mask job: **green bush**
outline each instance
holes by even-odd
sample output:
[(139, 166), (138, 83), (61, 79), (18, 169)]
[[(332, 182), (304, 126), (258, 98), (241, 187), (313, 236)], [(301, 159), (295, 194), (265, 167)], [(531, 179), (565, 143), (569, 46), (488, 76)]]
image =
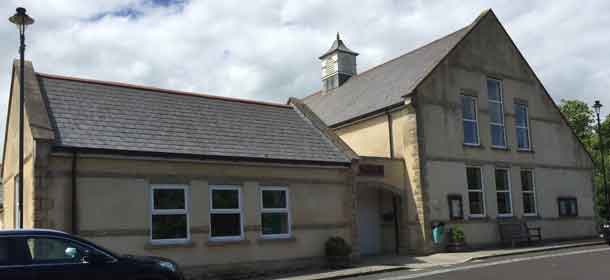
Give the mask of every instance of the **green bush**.
[(463, 230), (461, 228), (457, 227), (454, 227), (450, 229), (450, 233), (451, 241), (453, 242), (457, 242), (461, 243), (465, 241), (465, 234)]
[(351, 247), (343, 238), (339, 237), (331, 237), (326, 241), (325, 246), (325, 250), (326, 256), (331, 257), (346, 257), (350, 255), (352, 251)]

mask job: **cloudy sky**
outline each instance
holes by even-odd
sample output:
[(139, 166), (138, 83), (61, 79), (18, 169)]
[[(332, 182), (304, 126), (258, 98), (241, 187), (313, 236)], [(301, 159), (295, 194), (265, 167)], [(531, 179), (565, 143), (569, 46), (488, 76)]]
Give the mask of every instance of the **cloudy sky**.
[[(22, 1), (1, 1), (0, 7), (6, 18), (12, 15), (16, 6), (24, 6), (37, 22), (27, 30), (27, 59), (32, 60), (38, 72), (141, 84), (227, 96), (278, 102), (284, 102), (290, 96), (301, 97), (320, 88), (320, 64), (317, 57), (329, 48), (338, 30), (348, 46), (359, 53), (358, 65), (360, 72), (469, 24), (485, 9), (492, 8), (556, 101), (563, 98), (584, 100), (589, 103), (600, 98), (610, 112), (610, 1), (524, 1), (518, 5), (513, 1), (362, 1), (344, 0), (255, 1), (153, 0), (114, 0), (80, 1), (76, 0)], [(5, 120), (11, 61), (18, 56), (18, 35), (15, 27), (7, 21), (0, 25), (0, 78), (0, 116)]]

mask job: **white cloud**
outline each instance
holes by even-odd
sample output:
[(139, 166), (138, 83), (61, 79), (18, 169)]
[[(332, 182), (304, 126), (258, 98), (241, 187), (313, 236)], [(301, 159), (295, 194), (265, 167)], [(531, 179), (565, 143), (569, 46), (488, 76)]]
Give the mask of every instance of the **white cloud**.
[[(357, 1), (334, 1), (312, 0), (288, 1), (180, 1), (142, 0), (71, 1), (67, 0), (29, 1), (3, 1), (0, 6), (7, 17), (14, 13), (14, 8), (19, 5), (25, 6), (37, 22), (27, 31), (27, 58), (32, 60), (37, 71), (41, 72), (134, 83), (285, 103), (288, 96), (303, 96), (320, 88), (320, 65), (317, 57), (329, 48), (336, 32), (340, 31), (348, 46), (359, 53), (358, 64), (361, 71), (367, 69), (468, 24), (484, 9), (492, 7), (556, 101), (562, 98), (579, 98), (591, 103), (597, 97), (610, 107), (610, 96), (607, 91), (610, 82), (610, 38), (608, 34), (610, 3), (603, 1), (555, 1), (551, 4), (533, 1), (516, 5), (511, 1)], [(17, 55), (17, 31), (7, 20), (0, 28), (4, 44), (0, 44), (0, 64), (4, 64), (5, 74), (0, 76), (0, 116), (5, 116), (9, 86), (10, 64)]]

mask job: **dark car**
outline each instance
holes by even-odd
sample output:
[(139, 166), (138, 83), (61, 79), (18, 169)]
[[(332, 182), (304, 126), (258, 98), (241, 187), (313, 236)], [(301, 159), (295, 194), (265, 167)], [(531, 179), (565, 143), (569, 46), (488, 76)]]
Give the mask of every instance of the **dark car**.
[(175, 262), (168, 259), (158, 257), (119, 255), (83, 239), (59, 231), (30, 229), (31, 230), (0, 230), (0, 279), (25, 279), (29, 280), (48, 279), (63, 279), (67, 280), (78, 279), (94, 280), (101, 279), (120, 280), (124, 279), (135, 280), (165, 280), (184, 279)]

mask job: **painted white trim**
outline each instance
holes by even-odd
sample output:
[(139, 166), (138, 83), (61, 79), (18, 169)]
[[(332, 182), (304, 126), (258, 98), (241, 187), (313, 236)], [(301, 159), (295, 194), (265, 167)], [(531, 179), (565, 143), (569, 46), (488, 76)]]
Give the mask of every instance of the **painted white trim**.
[[(490, 120), (490, 135), (491, 147), (498, 148), (507, 148), (508, 143), (506, 132), (505, 121), (504, 110), (503, 103), (504, 105), (503, 90), (503, 84), (502, 80), (487, 77), (486, 82), (487, 87), (487, 82), (491, 80), (499, 83), (499, 96), (500, 100), (489, 100), (489, 88), (487, 88), (488, 103), (493, 103), (500, 104), (500, 116), (502, 121), (501, 123), (491, 122), (491, 111), (489, 108), (490, 106), (488, 105), (488, 112), (490, 112), (488, 115)], [(493, 135), (492, 126), (498, 126), (502, 127), (503, 134), (504, 140), (504, 145), (494, 145), (493, 140)]]
[[(160, 245), (178, 244), (182, 244), (187, 243), (191, 241), (190, 224), (190, 194), (188, 185), (173, 185), (165, 184), (163, 185), (150, 185), (149, 198), (149, 209), (150, 213), (149, 218), (149, 240), (151, 244)], [(153, 239), (153, 228), (152, 230), (153, 221), (152, 220), (154, 215), (186, 215), (187, 227), (186, 238), (172, 239)], [(161, 189), (178, 190), (182, 190), (184, 195), (185, 209), (154, 209), (154, 191)]]
[[(479, 166), (471, 166), (467, 165), (466, 168), (466, 179), (467, 195), (471, 192), (479, 192), (481, 193), (482, 205), (483, 209), (482, 214), (471, 214), (470, 211), (470, 198), (468, 195), (468, 205), (469, 215), (467, 216), (474, 218), (481, 218), (486, 216), (487, 210), (486, 200), (485, 193), (485, 186), (483, 180), (483, 169)], [(481, 189), (479, 190), (474, 189), (470, 189), (470, 186), (468, 186), (468, 175), (467, 170), (470, 168), (479, 169), (479, 178), (481, 185)]]
[[(292, 221), (290, 203), (290, 190), (286, 187), (261, 186), (259, 190), (260, 206), (259, 211), (260, 209), (261, 225), (261, 229), (260, 233), (262, 238), (267, 239), (279, 239), (288, 238), (292, 237)], [(262, 226), (262, 213), (274, 213), (287, 214), (288, 224), (288, 232), (284, 234), (264, 234)], [(264, 208), (263, 201), (263, 191), (281, 191), (285, 192), (286, 206), (285, 208)]]
[(521, 178), (521, 172), (522, 172), (526, 171), (531, 173), (532, 189), (528, 191), (523, 190), (523, 181), (521, 181), (522, 195), (523, 204), (524, 206), (524, 196), (523, 194), (527, 193), (531, 193), (533, 195), (534, 203), (534, 212), (528, 213), (525, 212), (525, 207), (523, 207), (523, 216), (537, 216), (538, 214), (538, 204), (536, 192), (536, 187), (534, 170), (530, 169), (522, 168), (519, 174)]
[(464, 108), (464, 98), (469, 98), (472, 103), (474, 106), (473, 111), (474, 119), (465, 119), (463, 116), (463, 111), (462, 114), (463, 128), (464, 135), (465, 137), (466, 128), (465, 130), (464, 122), (468, 122), (475, 123), (476, 131), (476, 142), (474, 143), (466, 142), (464, 136), (464, 143), (465, 145), (474, 146), (480, 146), (480, 132), (478, 120), (478, 101), (477, 97), (466, 95), (462, 93), (461, 95), (462, 103), (462, 111)]
[[(209, 188), (209, 230), (208, 239), (211, 241), (223, 241), (244, 240), (244, 226), (243, 203), (243, 199), (242, 195), (241, 186), (237, 185), (210, 185)], [(212, 214), (240, 214), (240, 235), (232, 236), (218, 236), (216, 237), (212, 236), (213, 229), (212, 228)], [(238, 192), (238, 208), (228, 209), (213, 209), (213, 190), (233, 190)]]
[[(496, 197), (496, 202), (497, 200), (497, 194), (500, 193), (508, 193), (509, 199), (510, 213), (499, 213), (499, 210), (497, 205), (496, 204), (497, 216), (500, 217), (513, 217), (514, 213), (513, 201), (512, 196), (511, 177), (510, 168), (506, 168), (496, 167), (494, 169), (495, 191)], [(496, 170), (504, 170), (506, 171), (507, 181), (507, 190), (498, 190), (497, 187), (497, 183)]]

